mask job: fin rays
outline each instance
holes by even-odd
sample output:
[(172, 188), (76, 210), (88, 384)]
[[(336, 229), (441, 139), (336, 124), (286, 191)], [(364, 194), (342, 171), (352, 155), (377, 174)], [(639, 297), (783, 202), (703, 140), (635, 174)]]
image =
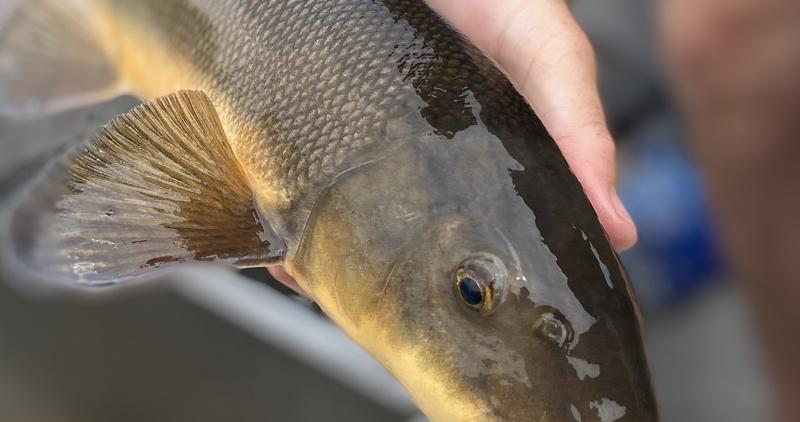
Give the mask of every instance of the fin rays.
[(83, 283), (104, 284), (136, 276), (150, 269), (187, 261), (221, 260), (234, 265), (246, 266), (265, 265), (279, 258), (270, 254), (270, 245), (255, 211), (245, 174), (230, 148), (213, 106), (203, 93), (191, 91), (182, 91), (138, 107), (101, 128), (88, 144), (67, 160), (54, 167), (17, 211), (14, 223), (17, 254), (33, 268)]

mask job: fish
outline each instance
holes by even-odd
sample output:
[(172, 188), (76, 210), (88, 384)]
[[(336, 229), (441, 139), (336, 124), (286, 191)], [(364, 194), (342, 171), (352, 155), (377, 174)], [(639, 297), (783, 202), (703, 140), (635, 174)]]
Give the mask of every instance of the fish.
[(638, 309), (628, 277), (582, 188), (535, 112), (491, 60), (420, 0), (110, 0), (31, 1), (20, 3), (0, 30), (0, 113), (13, 117), (52, 112), (131, 92), (144, 103), (110, 121), (72, 152), (52, 162), (17, 201), (10, 224), (10, 249), (24, 271), (58, 284), (89, 288), (141, 281), (188, 262), (215, 262), (234, 267), (279, 267), (294, 279), (292, 287), (318, 304), (326, 315), (402, 382), (422, 411), (433, 421), (658, 421), (658, 413), (644, 350)]

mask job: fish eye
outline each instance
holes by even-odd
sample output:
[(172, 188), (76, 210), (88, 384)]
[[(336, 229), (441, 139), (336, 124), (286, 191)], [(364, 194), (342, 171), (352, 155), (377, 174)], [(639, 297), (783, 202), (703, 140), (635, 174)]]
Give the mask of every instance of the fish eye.
[(482, 314), (488, 314), (498, 305), (504, 296), (506, 277), (505, 268), (499, 258), (491, 255), (478, 255), (465, 260), (458, 268), (455, 273), (455, 292), (461, 302), (470, 308)]
[(462, 275), (458, 284), (459, 291), (463, 300), (470, 306), (480, 306), (484, 299), (485, 294), (482, 287), (478, 282), (468, 275)]

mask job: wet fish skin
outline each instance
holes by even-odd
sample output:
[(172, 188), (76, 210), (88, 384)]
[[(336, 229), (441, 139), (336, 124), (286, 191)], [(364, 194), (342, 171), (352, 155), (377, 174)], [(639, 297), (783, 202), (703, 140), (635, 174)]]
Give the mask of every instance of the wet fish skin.
[[(92, 3), (106, 49), (126, 86), (147, 100), (190, 88), (208, 94), (253, 193), (257, 210), (275, 241), (287, 245), (283, 264), (334, 321), (393, 372), (433, 420), (654, 421), (658, 418), (648, 373), (634, 301), (625, 273), (582, 189), (544, 127), (521, 96), (493, 64), (420, 1), (380, 0), (257, 1), (243, 0), (97, 0)], [(492, 307), (477, 313), (463, 298), (456, 281), (460, 269), (482, 267), (484, 286), (496, 298)]]

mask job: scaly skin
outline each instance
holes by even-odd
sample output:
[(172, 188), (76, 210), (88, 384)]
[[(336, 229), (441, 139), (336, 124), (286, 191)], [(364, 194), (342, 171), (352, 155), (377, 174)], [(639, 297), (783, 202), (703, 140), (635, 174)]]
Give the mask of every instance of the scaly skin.
[[(288, 247), (285, 267), (338, 324), (389, 368), (404, 384), (433, 420), (657, 421), (636, 311), (625, 274), (581, 188), (538, 119), (508, 81), (479, 51), (454, 32), (421, 1), (320, 0), (302, 1), (98, 0), (97, 9), (106, 46), (128, 86), (145, 99), (187, 88), (206, 92), (216, 107), (233, 150), (246, 171), (260, 214)], [(497, 298), (491, 311), (480, 313), (468, 308), (453, 283), (460, 265), (488, 256), (496, 263), (493, 290)]]

